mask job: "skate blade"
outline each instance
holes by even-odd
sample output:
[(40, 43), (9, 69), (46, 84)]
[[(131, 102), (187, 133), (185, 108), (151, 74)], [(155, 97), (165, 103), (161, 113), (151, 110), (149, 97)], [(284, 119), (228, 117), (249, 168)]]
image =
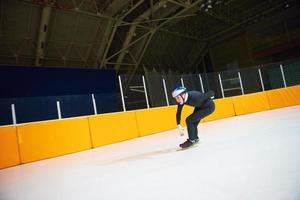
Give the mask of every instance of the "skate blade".
[(198, 143), (196, 144), (195, 144), (189, 147), (184, 148), (180, 147), (180, 149), (175, 150), (177, 151), (182, 151), (190, 149), (195, 148), (199, 146), (199, 143)]

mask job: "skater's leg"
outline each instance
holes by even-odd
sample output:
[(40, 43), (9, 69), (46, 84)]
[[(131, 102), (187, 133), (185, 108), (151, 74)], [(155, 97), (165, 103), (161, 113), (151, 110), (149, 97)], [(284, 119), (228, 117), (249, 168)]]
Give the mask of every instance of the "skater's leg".
[(186, 121), (187, 125), (187, 129), (190, 141), (191, 140), (199, 139), (198, 136), (198, 128), (197, 128), (200, 121), (199, 119), (199, 121), (192, 123), (194, 122), (189, 122), (189, 120)]
[(191, 123), (187, 122), (187, 126), (189, 138), (190, 139), (185, 142), (181, 144), (180, 145), (181, 148), (187, 148), (193, 145), (198, 142), (199, 138), (198, 140), (198, 135), (197, 126), (199, 122), (199, 121), (195, 123)]
[(187, 129), (190, 141), (191, 140), (199, 139), (198, 138), (198, 131), (197, 127), (199, 123), (201, 120), (202, 119), (210, 114), (214, 111), (215, 107), (214, 102), (207, 107), (203, 108), (195, 108), (194, 112), (189, 116), (186, 119)]
[(190, 121), (191, 119), (188, 117), (186, 120), (187, 128), (188, 136), (190, 140), (192, 140), (196, 139), (195, 137), (197, 126), (194, 125), (196, 124)]
[(198, 122), (202, 119), (198, 119), (202, 117), (197, 113), (201, 111), (201, 109), (196, 107), (191, 115), (189, 115), (186, 119), (187, 129), (190, 141), (191, 140), (199, 139), (198, 138), (198, 129), (197, 131)]
[(198, 124), (199, 124), (201, 120), (200, 120), (196, 122), (195, 125), (195, 139), (198, 140), (199, 139), (198, 134)]

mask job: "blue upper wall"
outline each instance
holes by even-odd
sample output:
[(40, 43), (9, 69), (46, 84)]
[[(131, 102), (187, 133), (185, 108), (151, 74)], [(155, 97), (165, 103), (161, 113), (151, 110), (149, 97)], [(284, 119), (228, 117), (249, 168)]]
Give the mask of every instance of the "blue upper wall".
[(117, 79), (115, 71), (111, 70), (79, 69), (45, 68), (14, 66), (0, 66), (0, 125), (7, 125), (13, 123), (12, 104), (14, 104), (17, 123), (22, 123), (45, 120), (58, 119), (57, 101), (60, 101), (61, 118), (89, 115), (94, 114), (94, 110), (92, 94), (94, 94), (95, 101), (98, 114), (103, 113), (119, 111), (120, 99), (117, 91)]
[(75, 69), (36, 67), (8, 66), (0, 66), (0, 98), (28, 97), (41, 96), (52, 96), (69, 95), (80, 94), (103, 93), (112, 93), (116, 92), (116, 74), (114, 70), (79, 69)]

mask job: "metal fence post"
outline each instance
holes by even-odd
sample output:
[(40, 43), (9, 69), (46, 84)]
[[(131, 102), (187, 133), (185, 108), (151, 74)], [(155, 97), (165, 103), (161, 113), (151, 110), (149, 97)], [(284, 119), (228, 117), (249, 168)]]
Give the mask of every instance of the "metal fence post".
[(282, 65), (280, 65), (281, 72), (284, 84), (285, 88), (287, 87), (286, 82), (285, 76)]
[(182, 87), (185, 87), (182, 76), (181, 78), (181, 83)]
[(258, 68), (259, 75), (261, 83), (262, 89), (264, 92), (265, 90), (264, 85), (261, 72), (260, 68)]
[(243, 85), (241, 77), (240, 72), (238, 72), (238, 75), (240, 83), (241, 90), (243, 95), (244, 95), (244, 92)]
[(61, 113), (60, 102), (58, 101), (56, 101), (57, 106), (58, 118), (58, 119), (62, 119)]
[(167, 106), (169, 106), (169, 102), (168, 97), (166, 86), (165, 80), (163, 77), (162, 81), (163, 81), (164, 90), (167, 104)]
[(124, 113), (126, 110), (125, 104), (123, 91), (121, 79), (120, 75), (118, 76), (120, 89), (121, 95), (121, 97), (123, 108)]
[(143, 83), (145, 95), (147, 106), (148, 110), (149, 108), (149, 103), (148, 98), (146, 85), (144, 76), (142, 76)]
[(201, 74), (199, 74), (199, 77), (202, 91), (204, 93), (203, 81), (202, 80)]
[(222, 75), (218, 74), (220, 85), (223, 99), (225, 97), (224, 94), (224, 92), (222, 82), (221, 76)]
[(94, 110), (94, 114), (97, 115), (98, 113), (97, 112), (97, 108), (95, 98), (93, 93), (92, 95), (92, 101)]
[(16, 116), (15, 105), (13, 104), (11, 104), (11, 108), (12, 116), (13, 124), (16, 125), (17, 123)]

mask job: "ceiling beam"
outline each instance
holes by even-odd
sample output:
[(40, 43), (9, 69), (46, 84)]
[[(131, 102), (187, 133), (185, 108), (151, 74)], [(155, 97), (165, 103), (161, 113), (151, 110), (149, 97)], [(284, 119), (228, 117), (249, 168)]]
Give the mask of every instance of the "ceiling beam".
[(200, 38), (185, 34), (177, 32), (173, 32), (166, 29), (161, 28), (156, 31), (165, 33), (179, 37), (182, 37), (188, 39), (194, 40), (200, 42), (205, 42), (205, 40), (204, 39), (200, 39)]
[(159, 24), (156, 28), (156, 29), (160, 29), (160, 28), (174, 20), (176, 20), (176, 17), (182, 15), (187, 11), (191, 9), (196, 6), (204, 0), (197, 0), (191, 4), (175, 14), (176, 15), (171, 16), (173, 17)]
[(270, 8), (265, 10), (266, 11), (260, 12), (260, 13), (248, 18), (237, 23), (215, 34), (205, 38), (207, 40), (212, 40), (221, 35), (240, 27), (242, 24), (246, 24), (246, 23), (255, 19), (259, 17), (270, 13), (278, 9), (280, 9), (287, 3), (282, 3)]
[(174, 15), (163, 22), (157, 26), (152, 30), (151, 30), (148, 32), (152, 34), (150, 35), (149, 35), (145, 44), (143, 47), (141, 54), (140, 54), (137, 62), (134, 68), (130, 73), (131, 75), (128, 83), (130, 82), (139, 66), (146, 51), (149, 45), (154, 34), (159, 30), (165, 25), (173, 20), (178, 18), (178, 16), (180, 16), (185, 12), (192, 8), (202, 1), (203, 0), (197, 0), (197, 1), (185, 8), (178, 12)]
[(112, 55), (105, 59), (107, 60), (107, 61), (111, 59), (117, 55), (118, 55), (123, 52), (124, 52), (125, 55), (127, 49), (141, 40), (149, 35), (151, 32), (148, 32), (144, 34), (134, 41), (129, 43), (128, 44), (128, 45), (122, 48), (118, 51), (116, 52)]
[(43, 58), (44, 58), (44, 51), (46, 44), (46, 40), (49, 28), (49, 23), (51, 15), (51, 7), (44, 6), (42, 9), (40, 25), (39, 31), (37, 44), (36, 51), (35, 66), (40, 66)]
[(4, 1), (1, 1), (0, 10), (0, 37), (2, 37), (4, 33), (3, 34), (4, 22)]
[(185, 3), (184, 3), (176, 1), (177, 0), (168, 0), (168, 2), (178, 5), (178, 6), (187, 7), (190, 5)]
[(103, 38), (100, 46), (97, 53), (97, 57), (95, 65), (100, 65), (101, 68), (106, 66), (106, 62), (105, 64), (107, 54), (110, 48), (114, 37), (117, 30), (118, 26), (123, 20), (126, 16), (127, 16), (133, 11), (146, 0), (140, 0), (129, 9), (129, 10), (119, 17), (117, 17), (117, 21), (115, 22), (112, 21), (114, 20), (110, 20), (110, 21), (106, 27), (106, 29), (105, 34)]
[[(199, 8), (199, 12), (200, 12), (205, 15), (208, 16), (212, 17), (218, 20), (220, 20), (226, 23), (230, 23), (233, 24), (232, 20), (228, 17), (224, 15), (221, 13), (217, 13), (210, 11), (204, 11), (200, 9)], [(178, 2), (175, 0), (168, 0), (168, 1), (183, 7), (185, 8), (189, 6), (189, 4), (180, 2)], [(196, 13), (195, 15), (197, 15)]]
[(137, 62), (135, 63), (134, 67), (130, 73), (130, 76), (128, 80), (129, 80), (126, 86), (125, 85), (125, 89), (127, 89), (133, 78), (135, 74), (136, 70), (137, 70), (148, 47), (155, 32), (154, 30), (153, 30), (146, 40), (146, 41), (142, 49)]
[[(104, 34), (102, 37), (100, 45), (97, 51), (96, 58), (94, 63), (94, 67), (95, 66), (97, 67), (101, 61), (103, 57), (107, 52), (106, 53), (106, 49), (110, 47), (111, 44), (110, 35), (114, 35), (115, 31), (115, 30), (111, 28), (114, 22), (112, 21), (114, 20), (109, 20), (106, 25), (105, 29)], [(102, 68), (102, 65), (101, 66)]]
[(156, 31), (152, 31), (150, 35), (148, 37), (145, 44), (144, 45), (140, 54), (136, 63), (133, 73), (133, 75), (141, 62), (144, 55), (148, 47), (155, 32)]
[(116, 16), (120, 11), (121, 10), (125, 7), (125, 6), (130, 4), (131, 0), (111, 0), (110, 3), (105, 9), (108, 14), (112, 16)]
[[(194, 2), (178, 12), (174, 15), (163, 22), (157, 25), (154, 29), (155, 30), (150, 30), (148, 33), (154, 34), (155, 32), (165, 25), (173, 20), (177, 19), (179, 15), (180, 16), (184, 14), (184, 13), (197, 5), (204, 0), (198, 0)], [(165, 5), (165, 4), (168, 0), (164, 1), (159, 2), (153, 6), (153, 8), (148, 9), (148, 10), (138, 17), (133, 23), (140, 22), (141, 22), (145, 19), (151, 15), (151, 12), (156, 11), (160, 8)], [(136, 25), (132, 25), (129, 30), (124, 43), (122, 49), (127, 49), (135, 32), (136, 28)], [(117, 63), (122, 63), (126, 53), (127, 52), (123, 51), (119, 54), (117, 61)], [(120, 66), (120, 65), (117, 64), (115, 67), (116, 70), (118, 70)], [(152, 37), (150, 37), (150, 41), (148, 39), (147, 42), (148, 44), (151, 40)], [(148, 46), (149, 45), (145, 46), (148, 47)]]
[[(91, 16), (96, 18), (100, 18), (104, 19), (111, 20), (116, 24), (117, 21), (119, 21), (118, 17), (114, 17), (107, 15), (98, 13), (94, 13), (86, 11), (85, 11), (78, 9), (71, 9), (67, 11), (69, 11), (82, 14), (84, 15)], [(196, 37), (193, 37), (185, 34), (174, 32), (164, 29), (161, 28), (161, 29), (157, 31), (168, 33), (179, 37), (185, 37), (190, 39), (197, 40), (201, 41), (202, 40)], [(137, 23), (137, 27), (143, 28), (148, 30), (152, 30), (153, 28), (144, 25), (138, 24)], [(30, 1), (32, 0), (19, 0), (25, 3), (27, 3), (34, 4)], [(130, 23), (122, 20), (121, 19), (120, 24), (122, 23), (124, 24), (128, 24)], [(118, 25), (113, 25), (116, 26)], [(35, 3), (34, 5), (36, 5)], [(57, 7), (56, 9), (58, 9)]]
[(134, 25), (146, 23), (155, 22), (162, 21), (170, 19), (174, 19), (185, 18), (195, 16), (198, 14), (187, 14), (189, 15), (185, 15), (173, 17), (174, 16), (170, 17), (160, 18), (157, 19), (145, 20), (141, 22), (134, 22), (130, 23), (128, 22), (126, 23), (124, 22), (117, 26), (123, 26)]
[(153, 19), (153, 4), (154, 6), (153, 1), (154, 0), (150, 0), (151, 12), (151, 19)]
[(141, 0), (139, 1), (135, 4), (125, 13), (120, 17), (118, 17), (118, 20), (121, 21), (133, 11), (146, 0)]
[[(126, 53), (123, 49), (127, 49), (131, 43), (131, 41), (135, 33), (137, 25), (136, 27), (135, 23), (139, 23), (146, 19), (147, 17), (151, 16), (152, 13), (157, 11), (158, 10), (165, 4), (167, 0), (162, 0), (154, 5), (154, 6), (147, 10), (133, 21), (134, 25), (131, 25), (124, 41), (122, 47), (122, 51), (120, 51), (120, 53), (117, 59), (117, 63), (122, 63)], [(116, 63), (115, 68), (117, 71), (120, 67), (120, 65)], [(148, 32), (147, 35), (149, 34)]]

